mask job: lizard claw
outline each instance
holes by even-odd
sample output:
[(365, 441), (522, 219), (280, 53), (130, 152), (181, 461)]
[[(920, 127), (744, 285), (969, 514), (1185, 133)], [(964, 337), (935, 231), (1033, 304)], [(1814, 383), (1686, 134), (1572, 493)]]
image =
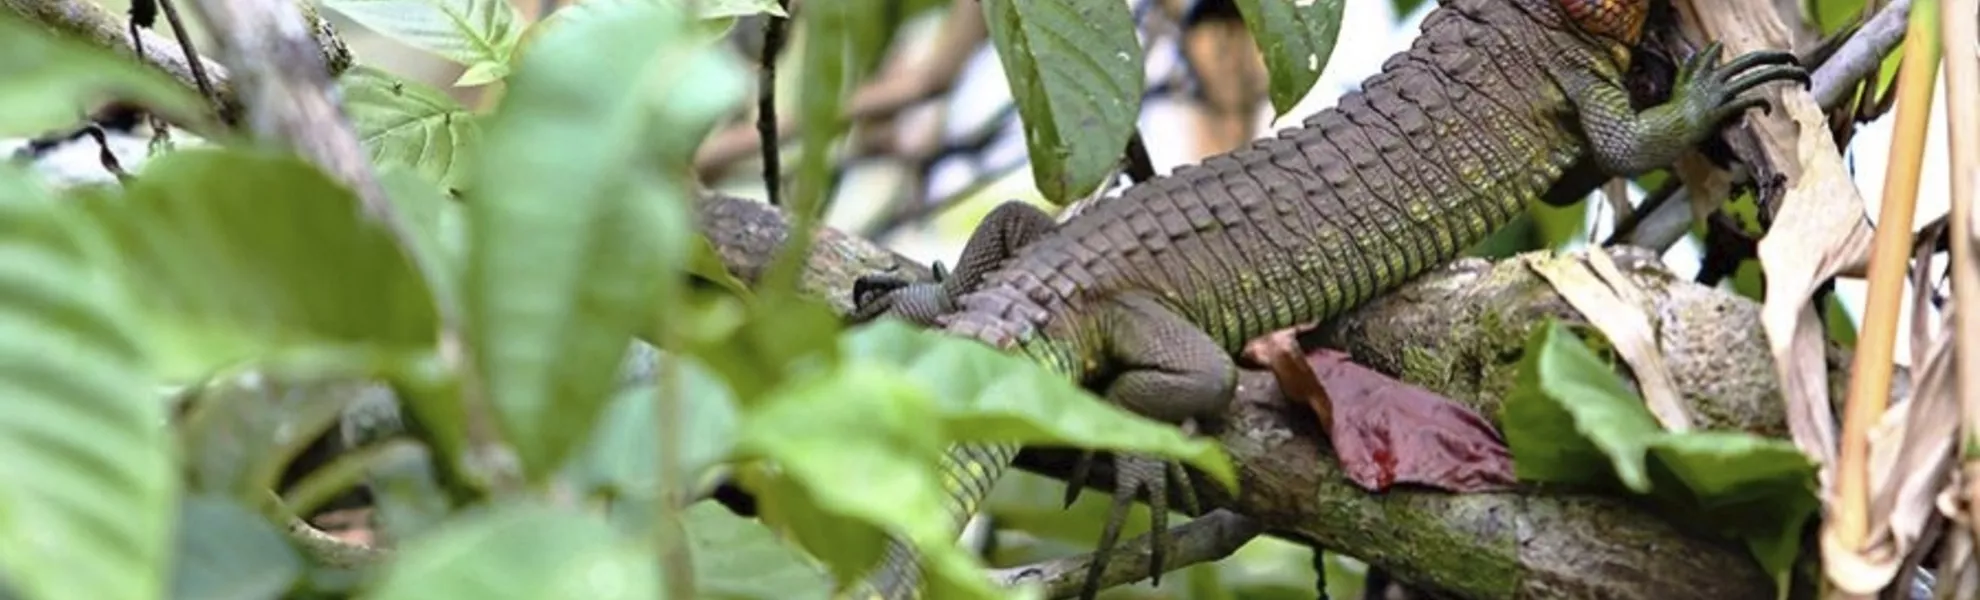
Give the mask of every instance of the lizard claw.
[(1753, 108), (1759, 108), (1771, 112), (1771, 107), (1763, 96), (1745, 95), (1748, 91), (1765, 84), (1778, 81), (1795, 81), (1807, 87), (1811, 77), (1794, 54), (1782, 51), (1766, 50), (1747, 53), (1720, 64), (1724, 50), (1722, 44), (1715, 42), (1708, 45), (1685, 61), (1678, 73), (1682, 93), (1686, 94), (1689, 112), (1712, 126)]
[[(1080, 598), (1090, 600), (1097, 594), (1107, 560), (1117, 544), (1121, 528), (1135, 500), (1144, 500), (1149, 506), (1151, 520), (1149, 534), (1151, 540), (1149, 574), (1151, 584), (1159, 585), (1171, 541), (1168, 524), (1171, 482), (1178, 486), (1172, 489), (1186, 514), (1200, 513), (1193, 481), (1181, 462), (1134, 454), (1117, 454), (1114, 459), (1115, 478), (1111, 509), (1100, 540), (1094, 549)], [(1075, 464), (1066, 498), (1067, 506), (1074, 500), (1090, 469), (1093, 453), (1088, 452)], [(1187, 420), (1180, 424), (1186, 435), (1195, 435), (1197, 427), (1194, 420)]]
[(856, 278), (853, 283), (852, 298), (854, 308), (850, 317), (853, 322), (863, 322), (886, 312), (892, 305), (893, 295), (910, 284), (908, 280), (890, 275), (864, 275)]
[(940, 315), (952, 309), (952, 301), (940, 283), (916, 282), (889, 275), (867, 275), (855, 279), (853, 289), (853, 308), (847, 319), (852, 323), (864, 323), (889, 314), (900, 317), (911, 323), (925, 327), (934, 325)]

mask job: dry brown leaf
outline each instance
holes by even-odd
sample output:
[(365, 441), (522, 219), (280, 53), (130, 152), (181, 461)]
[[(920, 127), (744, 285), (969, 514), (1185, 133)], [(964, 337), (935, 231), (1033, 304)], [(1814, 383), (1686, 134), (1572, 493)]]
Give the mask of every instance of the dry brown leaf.
[(1716, 211), (1731, 195), (1732, 173), (1716, 167), (1700, 152), (1693, 150), (1682, 154), (1673, 168), (1673, 172), (1689, 192), (1690, 209), (1694, 223), (1702, 222)]
[[(1953, 340), (1952, 378), (1955, 397), (1961, 398), (1962, 426), (1957, 439), (1971, 439), (1980, 434), (1980, 211), (1975, 211), (1980, 185), (1980, 137), (1972, 133), (1980, 129), (1980, 112), (1974, 109), (1980, 102), (1980, 13), (1980, 3), (1973, 0), (1948, 0), (1941, 18), (1948, 131), (1960, 133), (1948, 136), (1951, 207), (1951, 273), (1954, 312), (1960, 313), (1947, 335)], [(1966, 541), (1980, 535), (1980, 527), (1970, 521), (1964, 531), (1972, 534), (1948, 536)], [(1965, 488), (1966, 495), (1980, 495), (1980, 489)], [(1972, 459), (1967, 459), (1965, 469), (1976, 468)], [(1975, 566), (1970, 562), (1959, 562), (1969, 569)], [(1963, 578), (1961, 584), (1971, 583), (1971, 578)]]
[[(1837, 434), (1828, 392), (1823, 324), (1810, 300), (1818, 285), (1843, 270), (1866, 262), (1871, 239), (1864, 202), (1842, 163), (1838, 149), (1826, 128), (1826, 118), (1807, 90), (1793, 86), (1763, 87), (1775, 109), (1769, 116), (1751, 110), (1746, 120), (1764, 160), (1785, 178), (1780, 205), (1772, 230), (1760, 241), (1758, 253), (1767, 279), (1762, 319), (1782, 382), (1792, 434), (1797, 447), (1819, 463), (1823, 489), (1833, 486)], [(1789, 35), (1771, 0), (1728, 0), (1711, 2), (1682, 1), (1684, 17), (1711, 38), (1725, 43), (1727, 57), (1757, 50), (1785, 48)]]
[(1583, 258), (1527, 256), (1525, 264), (1548, 281), (1554, 289), (1612, 343), (1634, 373), (1647, 407), (1665, 429), (1674, 432), (1688, 431), (1693, 427), (1669, 370), (1658, 349), (1657, 334), (1643, 307), (1654, 305), (1614, 263), (1607, 251), (1595, 249), (1582, 254)]
[(1893, 407), (1873, 435), (1871, 447), (1871, 540), (1873, 547), (1894, 543), (1898, 556), (1904, 556), (1919, 537), (1932, 511), (1934, 501), (1954, 463), (1960, 409), (1954, 385), (1951, 326), (1953, 315), (1949, 310), (1940, 317), (1940, 328), (1911, 374), (1913, 378), (1911, 398)]

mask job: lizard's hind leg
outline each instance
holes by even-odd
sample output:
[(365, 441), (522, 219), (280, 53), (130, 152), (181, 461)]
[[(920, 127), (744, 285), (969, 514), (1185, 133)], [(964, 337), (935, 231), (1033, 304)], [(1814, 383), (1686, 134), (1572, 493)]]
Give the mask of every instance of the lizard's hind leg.
[(868, 275), (856, 279), (854, 286), (854, 309), (849, 319), (856, 324), (891, 314), (922, 327), (934, 326), (936, 317), (955, 310), (954, 299), (974, 287), (988, 273), (1056, 225), (1051, 215), (1032, 205), (1016, 201), (1007, 201), (991, 211), (979, 224), (966, 243), (954, 273), (944, 274), (937, 263), (936, 281), (930, 282), (912, 282), (890, 275)]
[[(1222, 416), (1234, 394), (1238, 372), (1233, 358), (1213, 338), (1179, 314), (1145, 296), (1118, 297), (1114, 306), (1101, 312), (1100, 326), (1109, 363), (1117, 373), (1106, 387), (1106, 400), (1143, 416), (1180, 426), (1186, 434), (1194, 435), (1199, 423)], [(1151, 579), (1158, 583), (1166, 564), (1169, 479), (1176, 479), (1178, 495), (1188, 512), (1196, 512), (1193, 484), (1179, 463), (1130, 453), (1114, 456), (1115, 478), (1112, 509), (1095, 550), (1081, 597), (1090, 599), (1097, 594), (1100, 576), (1133, 500), (1139, 497), (1149, 504), (1151, 515)], [(1068, 503), (1082, 484), (1090, 454), (1077, 469), (1069, 484)]]

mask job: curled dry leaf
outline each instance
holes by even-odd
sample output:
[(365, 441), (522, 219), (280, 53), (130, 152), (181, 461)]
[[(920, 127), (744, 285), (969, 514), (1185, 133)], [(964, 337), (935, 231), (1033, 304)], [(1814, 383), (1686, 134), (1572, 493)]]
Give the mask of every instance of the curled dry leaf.
[(1333, 404), (1301, 350), (1296, 338), (1299, 328), (1288, 328), (1271, 333), (1248, 342), (1243, 351), (1243, 358), (1271, 370), (1283, 394), (1294, 399), (1304, 400), (1315, 413), (1323, 431), (1331, 431), (1333, 427)]
[(1951, 311), (1940, 316), (1941, 326), (1913, 374), (1911, 399), (1893, 405), (1870, 433), (1870, 487), (1869, 527), (1865, 545), (1859, 552), (1848, 552), (1828, 531), (1823, 532), (1824, 564), (1840, 589), (1866, 595), (1887, 586), (1899, 571), (1906, 557), (1915, 550), (1929, 520), (1934, 516), (1936, 498), (1951, 489), (1947, 476), (1955, 463), (1954, 449), (1960, 409), (1954, 388), (1951, 335)]
[[(1781, 175), (1780, 210), (1757, 252), (1767, 279), (1762, 318), (1781, 381), (1795, 445), (1821, 465), (1819, 479), (1826, 490), (1833, 485), (1837, 435), (1828, 392), (1823, 324), (1810, 298), (1820, 283), (1866, 262), (1871, 239), (1864, 202), (1841, 160), (1839, 152), (1826, 127), (1826, 117), (1807, 89), (1785, 85), (1762, 88), (1773, 109), (1768, 115), (1749, 110), (1745, 123), (1751, 131), (1755, 154), (1746, 158), (1764, 162), (1764, 170)], [(1772, 0), (1701, 1), (1678, 2), (1681, 13), (1709, 38), (1724, 41), (1727, 57), (1763, 49), (1788, 48), (1789, 35)]]
[(1643, 307), (1656, 305), (1617, 267), (1608, 252), (1587, 252), (1579, 259), (1527, 255), (1525, 264), (1548, 281), (1550, 285), (1614, 345), (1632, 371), (1649, 410), (1666, 430), (1673, 432), (1689, 431), (1693, 426), (1671, 374), (1658, 349), (1657, 333)]

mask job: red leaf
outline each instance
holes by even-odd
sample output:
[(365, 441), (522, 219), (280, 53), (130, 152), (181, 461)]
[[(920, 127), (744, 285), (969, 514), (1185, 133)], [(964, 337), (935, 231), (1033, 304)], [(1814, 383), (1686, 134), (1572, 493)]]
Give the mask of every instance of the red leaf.
[(1383, 491), (1395, 483), (1416, 484), (1457, 492), (1479, 492), (1509, 489), (1516, 482), (1508, 447), (1491, 423), (1468, 407), (1430, 391), (1394, 379), (1372, 369), (1351, 362), (1345, 353), (1323, 349), (1309, 353), (1305, 362), (1327, 400), (1331, 400), (1332, 423), (1324, 423), (1339, 460), (1351, 481), (1371, 491)]

